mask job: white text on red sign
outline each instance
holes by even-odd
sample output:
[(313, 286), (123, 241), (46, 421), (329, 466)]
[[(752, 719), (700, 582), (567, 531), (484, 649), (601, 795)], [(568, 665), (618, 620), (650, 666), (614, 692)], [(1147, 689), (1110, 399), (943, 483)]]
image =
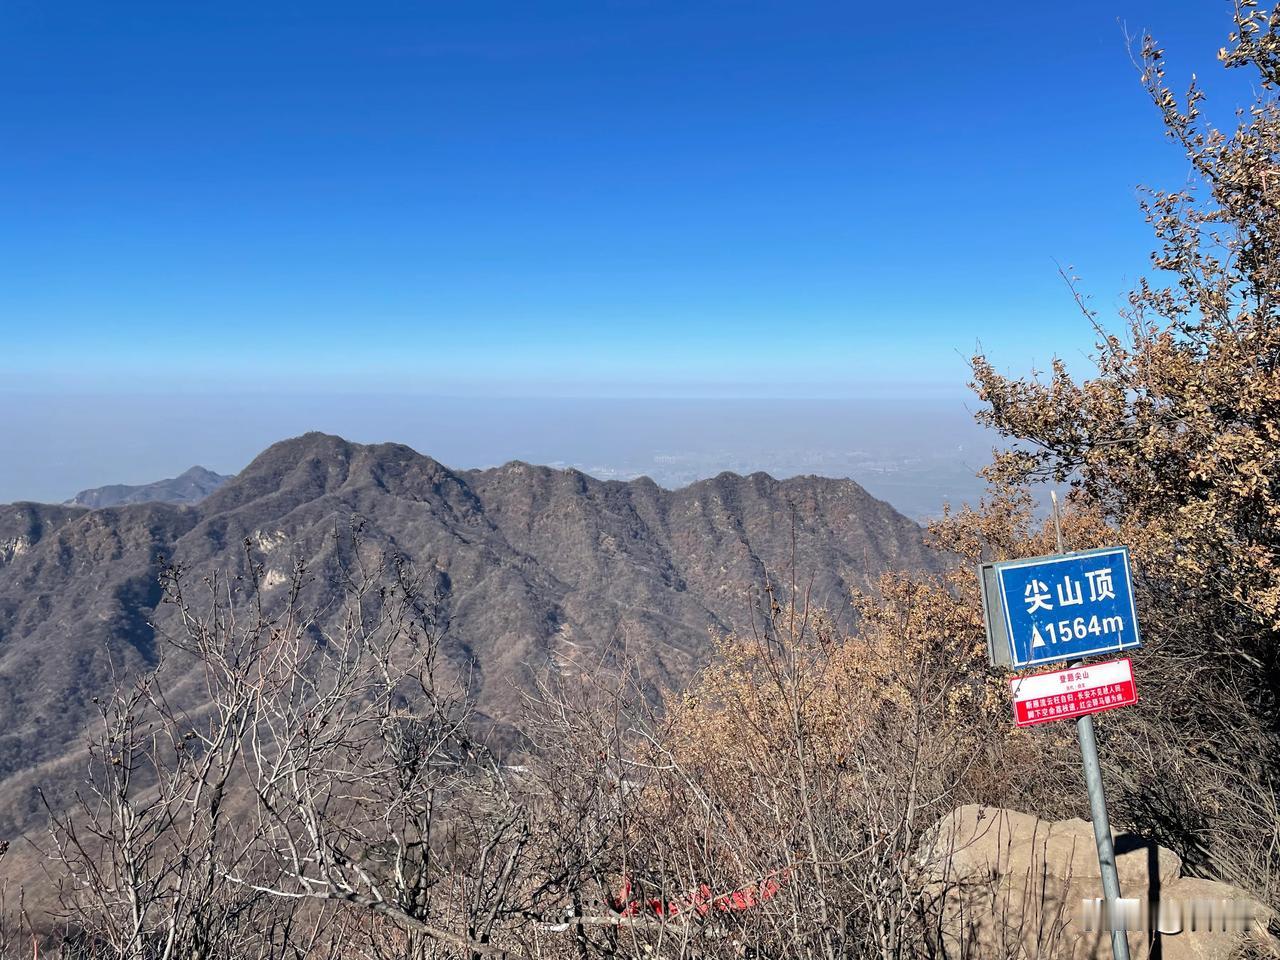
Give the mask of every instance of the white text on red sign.
[(1064, 719), (1068, 719), (1136, 703), (1137, 697), (1130, 659), (1125, 659), (1025, 677), (1015, 678), (1010, 681), (1014, 704), (1015, 720), (1018, 726), (1027, 726)]

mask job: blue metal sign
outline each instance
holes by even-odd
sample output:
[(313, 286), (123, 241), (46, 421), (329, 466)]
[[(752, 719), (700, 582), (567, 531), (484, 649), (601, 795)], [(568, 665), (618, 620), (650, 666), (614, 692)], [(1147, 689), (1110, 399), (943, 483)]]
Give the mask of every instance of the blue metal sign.
[(1014, 667), (1021, 667), (1100, 654), (1108, 654), (1141, 646), (1126, 546), (993, 564)]

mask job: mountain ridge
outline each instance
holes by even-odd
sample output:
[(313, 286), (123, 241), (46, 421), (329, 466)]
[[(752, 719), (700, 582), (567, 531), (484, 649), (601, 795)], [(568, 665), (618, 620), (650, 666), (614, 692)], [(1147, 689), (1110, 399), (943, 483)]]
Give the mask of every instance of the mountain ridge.
[[(648, 683), (675, 687), (706, 661), (711, 635), (748, 626), (753, 595), (795, 560), (799, 577), (811, 581), (816, 601), (846, 616), (849, 592), (891, 566), (930, 568), (935, 562), (917, 525), (849, 480), (725, 473), (670, 491), (645, 478), (622, 481), (515, 461), (487, 469), (454, 470), (401, 444), (356, 444), (328, 434), (312, 433), (274, 443), (198, 504), (141, 503), (98, 508), (22, 503), (0, 506), (0, 834), (30, 823), (39, 811), (36, 788), (69, 790), (70, 756), (92, 717), (91, 698), (105, 693), (112, 675), (128, 677), (159, 662), (162, 634), (179, 630), (172, 609), (162, 603), (158, 580), (164, 562), (179, 563), (195, 581), (218, 571), (244, 573), (249, 559), (262, 565), (268, 600), (300, 559), (318, 571), (335, 558), (334, 533), (357, 519), (370, 545), (403, 555), (434, 579), (452, 625), (445, 652), (455, 663), (476, 668), (478, 709), (496, 724), (517, 722), (520, 690), (567, 658), (622, 648), (637, 658)], [(200, 695), (177, 656), (168, 664), (186, 706), (196, 706)], [(324, 585), (316, 582), (305, 599), (322, 607)], [(55, 768), (61, 787), (40, 777)]]
[(82, 490), (63, 504), (69, 506), (81, 506), (93, 509), (105, 507), (151, 502), (190, 504), (198, 503), (232, 478), (228, 475), (220, 475), (197, 464), (175, 477), (138, 485), (114, 484)]

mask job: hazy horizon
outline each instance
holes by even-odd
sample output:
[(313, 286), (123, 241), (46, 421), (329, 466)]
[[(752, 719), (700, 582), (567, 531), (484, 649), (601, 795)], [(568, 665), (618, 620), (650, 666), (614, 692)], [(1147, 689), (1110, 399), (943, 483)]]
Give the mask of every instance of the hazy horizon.
[(358, 395), (261, 395), (7, 395), (13, 402), (8, 427), (10, 456), (0, 478), (0, 502), (23, 500), (62, 502), (84, 489), (118, 483), (137, 484), (172, 477), (197, 464), (222, 474), (236, 473), (271, 443), (312, 430), (336, 434), (355, 442), (401, 442), (455, 469), (483, 468), (514, 460), (578, 469), (603, 479), (629, 479), (646, 474), (663, 486), (676, 487), (728, 470), (744, 474), (760, 470), (781, 477), (807, 473), (852, 478), (908, 515), (920, 518), (938, 513), (944, 500), (972, 499), (982, 488), (973, 473), (988, 460), (992, 441), (973, 421), (959, 398), (931, 399), (507, 398)]
[[(1153, 241), (1138, 202), (1138, 183), (1175, 188), (1188, 177), (1183, 151), (1167, 141), (1125, 41), (1148, 27), (1169, 50), (1171, 77), (1212, 61), (1231, 16), (1224, 6), (1144, 0), (1091, 0), (1068, 7), (944, 6), (929, 10), (928, 28), (905, 30), (897, 8), (817, 2), (477, 5), (111, 6), (73, 2), (8, 5), (0, 16), (6, 150), (0, 153), (0, 343), (0, 499), (62, 500), (85, 488), (171, 477), (195, 463), (232, 473), (269, 443), (314, 428), (362, 440), (399, 440), (458, 468), (526, 458), (615, 475), (646, 471), (675, 480), (725, 469), (845, 473), (911, 514), (976, 490), (964, 385), (976, 349), (1011, 374), (1047, 368), (1055, 356), (1080, 375), (1097, 335), (1063, 284), (1058, 265), (1080, 274), (1106, 328), (1148, 260)], [(1215, 70), (1203, 78), (1210, 112), (1237, 101), (1242, 75)], [(813, 404), (791, 419), (751, 404)]]

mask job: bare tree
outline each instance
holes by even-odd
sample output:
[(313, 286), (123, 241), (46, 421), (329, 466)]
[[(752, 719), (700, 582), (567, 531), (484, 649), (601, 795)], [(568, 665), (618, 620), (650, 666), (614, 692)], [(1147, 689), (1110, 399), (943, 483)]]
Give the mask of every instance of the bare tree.
[[(582, 956), (642, 956), (897, 957), (927, 955), (935, 945), (940, 890), (915, 856), (921, 833), (970, 794), (971, 768), (979, 764), (974, 715), (963, 704), (971, 693), (967, 660), (929, 654), (944, 625), (939, 613), (955, 608), (922, 589), (917, 597), (906, 591), (861, 635), (842, 636), (799, 590), (766, 594), (762, 619), (749, 635), (721, 639), (718, 658), (693, 687), (654, 710), (626, 683), (626, 671), (585, 670), (577, 691), (541, 696), (531, 707), (530, 724), (564, 753), (560, 782), (578, 785), (574, 796), (591, 798), (593, 813), (576, 819), (595, 858), (594, 872), (560, 929), (575, 938)], [(538, 762), (549, 763), (550, 751), (540, 746)]]
[(301, 561), (274, 602), (246, 543), (245, 573), (212, 577), (194, 587), (176, 565), (165, 573), (166, 600), (175, 607), (180, 628), (170, 639), (182, 662), (197, 667), (205, 696), (186, 710), (173, 705), (156, 671), (100, 705), (100, 729), (92, 746), (87, 785), (70, 812), (51, 809), (53, 854), (65, 870), (62, 923), (103, 955), (123, 958), (305, 955), (358, 941), (375, 956), (393, 941), (398, 956), (482, 956), (524, 951), (516, 931), (561, 893), (580, 859), (564, 855), (565, 843), (549, 843), (534, 822), (532, 797), (474, 731), (467, 680), (443, 660), (441, 600), (405, 559), (367, 546), (357, 522), (334, 543), (328, 604), (304, 602), (314, 576)]
[(85, 785), (68, 811), (47, 804), (52, 827), (50, 855), (63, 866), (59, 916), (69, 941), (120, 959), (233, 956), (237, 930), (260, 921), (261, 904), (226, 879), (227, 866), (252, 856), (253, 842), (232, 823), (222, 799), (240, 749), (234, 717), (216, 715), (203, 734), (173, 719), (159, 693), (154, 672), (104, 700), (97, 699), (98, 729), (89, 747)]

